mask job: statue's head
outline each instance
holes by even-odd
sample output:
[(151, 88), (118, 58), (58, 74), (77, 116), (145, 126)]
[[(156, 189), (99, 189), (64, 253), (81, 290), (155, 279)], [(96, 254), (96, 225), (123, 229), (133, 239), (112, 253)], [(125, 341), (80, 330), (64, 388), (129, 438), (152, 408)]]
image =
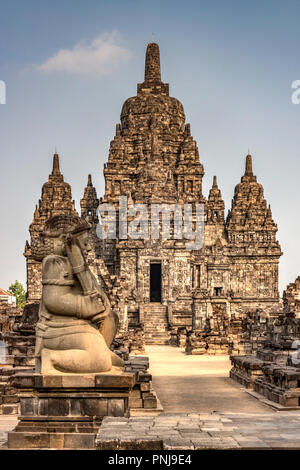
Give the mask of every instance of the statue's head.
[(45, 224), (45, 228), (40, 237), (32, 240), (31, 247), (32, 256), (37, 260), (41, 261), (45, 257), (51, 254), (54, 254), (62, 256), (66, 256), (66, 243), (76, 241), (84, 255), (85, 254), (92, 249), (89, 242), (88, 233), (90, 229), (90, 225), (86, 220), (75, 215), (62, 215), (51, 216)]

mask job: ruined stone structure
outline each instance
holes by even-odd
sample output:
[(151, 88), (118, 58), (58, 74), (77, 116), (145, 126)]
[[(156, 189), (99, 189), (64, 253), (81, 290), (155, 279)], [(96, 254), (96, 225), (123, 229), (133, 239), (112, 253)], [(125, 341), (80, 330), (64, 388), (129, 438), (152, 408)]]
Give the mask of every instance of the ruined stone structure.
[(27, 304), (38, 303), (40, 299), (42, 286), (41, 279), (41, 262), (35, 260), (31, 254), (31, 245), (44, 229), (45, 223), (51, 216), (62, 214), (77, 214), (74, 201), (72, 199), (71, 188), (69, 184), (64, 181), (64, 178), (60, 170), (59, 157), (56, 152), (53, 157), (53, 167), (52, 172), (49, 176), (48, 181), (43, 185), (42, 190), (41, 198), (35, 209), (32, 223), (29, 228), (30, 236), (30, 244), (26, 240), (24, 255), (26, 257), (27, 271)]
[(186, 124), (183, 106), (178, 100), (169, 96), (169, 85), (161, 81), (159, 48), (157, 44), (152, 43), (147, 46), (144, 82), (137, 87), (137, 96), (126, 99), (121, 112), (121, 124), (117, 124), (115, 137), (111, 143), (108, 161), (104, 168), (106, 187), (103, 202), (112, 204), (119, 212), (119, 196), (127, 196), (129, 209), (134, 202), (148, 204), (148, 224), (151, 220), (150, 204), (159, 203), (182, 205), (188, 203), (204, 205), (205, 223), (204, 246), (198, 250), (187, 250), (185, 239), (163, 239), (161, 226), (159, 240), (149, 238), (136, 240), (120, 236), (115, 240), (104, 240), (100, 251), (111, 274), (118, 276), (126, 300), (120, 307), (120, 317), (130, 324), (143, 324), (147, 342), (163, 342), (169, 338), (167, 332), (169, 327), (193, 326), (195, 330), (203, 328), (207, 318), (212, 319), (221, 311), (228, 317), (262, 308), (266, 313), (278, 309), (278, 264), (281, 252), (276, 236), (277, 227), (272, 218), (271, 210), (264, 198), (262, 185), (257, 182), (252, 169), (252, 156), (247, 156), (245, 173), (236, 187), (231, 209), (225, 221), (224, 214), (224, 202), (215, 176), (207, 201), (202, 193), (202, 180), (204, 173), (196, 143), (191, 135), (190, 124)]
[(299, 276), (294, 283), (289, 284), (283, 295), (283, 309), (276, 314), (268, 316), (258, 311), (256, 315), (245, 318), (243, 325), (243, 335), (250, 349), (241, 355), (231, 356), (232, 368), (230, 372), (230, 377), (248, 388), (253, 389), (258, 397), (264, 396), (270, 402), (274, 402), (274, 407), (281, 409), (300, 409), (300, 391), (299, 387), (300, 369), (300, 353), (299, 349), (300, 325), (298, 297), (299, 293)]
[[(169, 96), (169, 85), (161, 81), (159, 46), (151, 42), (146, 51), (145, 80), (137, 86), (137, 95), (126, 100), (121, 110), (121, 123), (116, 125), (116, 134), (111, 143), (108, 160), (104, 166), (105, 194), (99, 200), (90, 175), (81, 202), (81, 214), (92, 226), (90, 237), (93, 249), (88, 258), (90, 268), (98, 277), (120, 319), (120, 331), (143, 326), (146, 342), (164, 343), (170, 340), (170, 328), (191, 328), (201, 330), (209, 323), (213, 331), (218, 330), (218, 318), (237, 318), (261, 308), (267, 314), (278, 311), (278, 265), (281, 252), (276, 236), (277, 228), (265, 199), (262, 185), (258, 183), (253, 173), (251, 155), (247, 155), (245, 172), (235, 190), (232, 206), (226, 219), (224, 215), (225, 205), (215, 176), (207, 200), (202, 193), (203, 166), (200, 161), (197, 145), (191, 134), (190, 124), (186, 123), (183, 106), (177, 99)], [(76, 213), (69, 186), (60, 172), (58, 155), (54, 154), (53, 172), (42, 188), (42, 196), (30, 227), (31, 243), (38, 237), (49, 217), (61, 213)], [(197, 204), (203, 206), (204, 224), (204, 246), (187, 250), (189, 240), (176, 237), (174, 213), (170, 214), (170, 237), (164, 237), (160, 214), (150, 211), (154, 204), (175, 205), (183, 210), (184, 204), (192, 204), (193, 229), (195, 225), (195, 209)], [(96, 232), (99, 221), (97, 209), (99, 202), (113, 205), (118, 215), (127, 213), (129, 224), (134, 218), (133, 206), (142, 203), (147, 205), (148, 213), (142, 215), (140, 226), (141, 237), (135, 240), (121, 232), (117, 222), (116, 239), (99, 240)], [(30, 244), (26, 243), (25, 254), (27, 261), (28, 297), (27, 303), (38, 302), (40, 298), (41, 264), (33, 259)], [(151, 236), (150, 225), (155, 220), (158, 225), (158, 239)], [(128, 206), (125, 211), (118, 206), (120, 196), (126, 197)]]
[(300, 318), (300, 276), (298, 276), (294, 283), (290, 283), (287, 287), (285, 291), (283, 293), (283, 298), (284, 310), (287, 314), (289, 312), (293, 312), (296, 318)]

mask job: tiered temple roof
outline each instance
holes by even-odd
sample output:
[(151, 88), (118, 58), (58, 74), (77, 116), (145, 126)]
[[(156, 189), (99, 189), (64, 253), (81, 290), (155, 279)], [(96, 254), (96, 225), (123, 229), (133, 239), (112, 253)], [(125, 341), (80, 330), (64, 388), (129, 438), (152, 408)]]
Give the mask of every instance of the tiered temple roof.
[(92, 177), (89, 173), (88, 177), (88, 181), (87, 185), (84, 190), (84, 195), (80, 202), (81, 210), (81, 216), (85, 218), (90, 222), (94, 223), (98, 223), (97, 209), (99, 205), (99, 200), (97, 196), (97, 192), (95, 187), (93, 185), (92, 181)]
[(42, 231), (44, 228), (44, 224), (49, 217), (63, 213), (76, 213), (74, 201), (72, 199), (71, 186), (63, 180), (64, 178), (60, 170), (59, 156), (56, 152), (53, 157), (53, 167), (52, 172), (49, 176), (48, 181), (43, 185), (42, 190), (41, 198), (38, 205), (36, 206), (32, 223), (29, 229), (31, 237)]
[[(229, 237), (229, 241), (233, 244), (244, 243), (256, 243), (268, 245), (276, 250), (276, 254), (280, 254), (280, 247), (276, 239), (277, 226), (273, 220), (270, 206), (268, 206), (264, 196), (263, 186), (257, 182), (257, 177), (253, 174), (252, 163), (252, 156), (247, 154), (245, 172), (241, 179), (241, 181), (235, 188), (234, 196), (231, 209), (228, 214), (226, 225)], [(242, 236), (247, 232), (248, 236)]]
[(207, 221), (209, 224), (224, 223), (224, 213), (225, 205), (219, 188), (217, 182), (217, 178), (215, 175), (213, 178), (213, 184), (210, 190), (207, 205)]
[(106, 190), (104, 200), (117, 203), (119, 195), (132, 195), (133, 200), (140, 201), (154, 198), (158, 201), (162, 198), (190, 202), (202, 200), (202, 178), (204, 173), (203, 168), (199, 161), (199, 154), (196, 143), (190, 133), (190, 124), (185, 125), (185, 116), (182, 104), (175, 98), (169, 96), (169, 86), (161, 81), (159, 46), (151, 42), (147, 47), (145, 63), (145, 81), (137, 86), (137, 95), (126, 100), (121, 110), (121, 126), (117, 124), (115, 137), (111, 144), (108, 162), (105, 166), (104, 173), (106, 180)]

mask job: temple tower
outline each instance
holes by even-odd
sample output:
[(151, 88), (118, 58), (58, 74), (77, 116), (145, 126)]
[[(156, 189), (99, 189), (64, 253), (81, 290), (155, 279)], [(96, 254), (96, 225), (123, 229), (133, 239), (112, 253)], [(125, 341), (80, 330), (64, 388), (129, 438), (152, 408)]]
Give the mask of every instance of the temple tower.
[[(206, 202), (202, 194), (203, 167), (199, 160), (198, 147), (191, 134), (190, 125), (185, 123), (185, 116), (182, 104), (175, 98), (169, 96), (169, 85), (161, 80), (160, 54), (158, 44), (150, 43), (146, 49), (144, 82), (137, 85), (137, 95), (126, 100), (121, 110), (121, 124), (117, 124), (115, 137), (111, 143), (108, 161), (104, 168), (105, 183), (105, 192), (103, 202), (113, 204), (118, 214), (120, 196), (126, 196), (131, 204), (143, 203), (147, 205), (150, 225), (151, 217), (150, 204), (179, 204), (182, 208), (185, 203), (198, 204)], [(183, 322), (191, 324), (192, 313), (191, 288), (191, 252), (185, 249), (185, 242), (181, 240), (162, 240), (161, 235), (158, 240), (149, 239), (139, 240), (126, 239), (108, 240), (103, 242), (103, 256), (110, 272), (119, 276), (128, 294), (128, 304), (124, 313), (132, 324), (143, 324), (149, 342), (155, 337), (166, 340), (165, 331), (172, 320), (176, 322), (177, 314), (184, 317)]]
[(144, 82), (137, 85), (137, 95), (126, 100), (121, 110), (121, 123), (116, 125), (116, 134), (110, 145), (108, 161), (104, 166), (105, 186), (104, 202), (113, 204), (118, 215), (120, 196), (127, 196), (129, 206), (139, 203), (146, 204), (148, 208), (148, 225), (151, 220), (149, 213), (151, 204), (179, 205), (182, 209), (186, 203), (203, 205), (206, 220), (204, 226), (204, 246), (200, 249), (188, 250), (183, 239), (163, 239), (161, 229), (159, 239), (154, 240), (145, 236), (135, 240), (117, 236), (116, 240), (102, 241), (102, 254), (110, 272), (119, 278), (124, 293), (124, 309), (119, 313), (129, 325), (143, 325), (147, 342), (165, 342), (169, 327), (193, 326), (201, 329), (206, 321), (217, 316), (227, 317), (264, 307), (268, 311), (278, 308), (278, 263), (281, 251), (276, 238), (277, 227), (272, 218), (271, 209), (267, 207), (262, 188), (253, 173), (251, 156), (247, 155), (245, 173), (236, 188), (231, 210), (225, 222), (224, 215), (225, 205), (215, 176), (207, 201), (202, 193), (203, 166), (200, 162), (197, 144), (191, 134), (191, 125), (186, 123), (183, 105), (169, 94), (169, 85), (162, 81), (159, 45), (150, 42), (146, 49)]
[(264, 191), (262, 185), (258, 183), (252, 168), (252, 156), (247, 154), (245, 172), (235, 190), (231, 209), (226, 220), (226, 229), (228, 236), (228, 246), (232, 262), (232, 273), (231, 286), (233, 301), (236, 305), (243, 305), (243, 309), (247, 305), (250, 309), (261, 308), (267, 311), (275, 307), (279, 300), (278, 283), (278, 269), (279, 259), (282, 254), (279, 243), (276, 238), (277, 226), (273, 220), (271, 209), (264, 198)]
[(62, 214), (77, 214), (72, 196), (70, 184), (66, 183), (60, 169), (59, 155), (56, 152), (53, 157), (53, 166), (51, 174), (49, 175), (48, 180), (42, 187), (41, 199), (35, 209), (32, 223), (29, 228), (30, 236), (30, 243), (26, 240), (24, 255), (26, 257), (27, 273), (27, 303), (34, 303), (39, 302), (41, 294), (41, 263), (33, 259), (31, 255), (31, 249), (30, 244), (34, 238), (39, 237), (40, 233), (44, 230), (45, 222), (52, 216)]

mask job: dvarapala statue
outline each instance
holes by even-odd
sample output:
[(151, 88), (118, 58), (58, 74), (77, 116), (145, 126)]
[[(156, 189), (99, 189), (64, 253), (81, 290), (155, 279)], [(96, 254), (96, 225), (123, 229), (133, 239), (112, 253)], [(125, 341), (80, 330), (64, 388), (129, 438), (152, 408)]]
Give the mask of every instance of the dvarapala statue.
[(58, 215), (51, 218), (46, 222), (44, 231), (40, 237), (32, 242), (32, 254), (34, 258), (42, 261), (42, 282), (43, 286), (39, 312), (39, 318), (36, 328), (36, 371), (45, 374), (76, 373), (96, 373), (109, 371), (113, 366), (122, 367), (123, 361), (109, 349), (117, 330), (118, 318), (111, 310), (109, 299), (90, 270), (85, 260), (85, 255), (91, 249), (88, 237), (90, 226), (84, 219), (73, 215)]

